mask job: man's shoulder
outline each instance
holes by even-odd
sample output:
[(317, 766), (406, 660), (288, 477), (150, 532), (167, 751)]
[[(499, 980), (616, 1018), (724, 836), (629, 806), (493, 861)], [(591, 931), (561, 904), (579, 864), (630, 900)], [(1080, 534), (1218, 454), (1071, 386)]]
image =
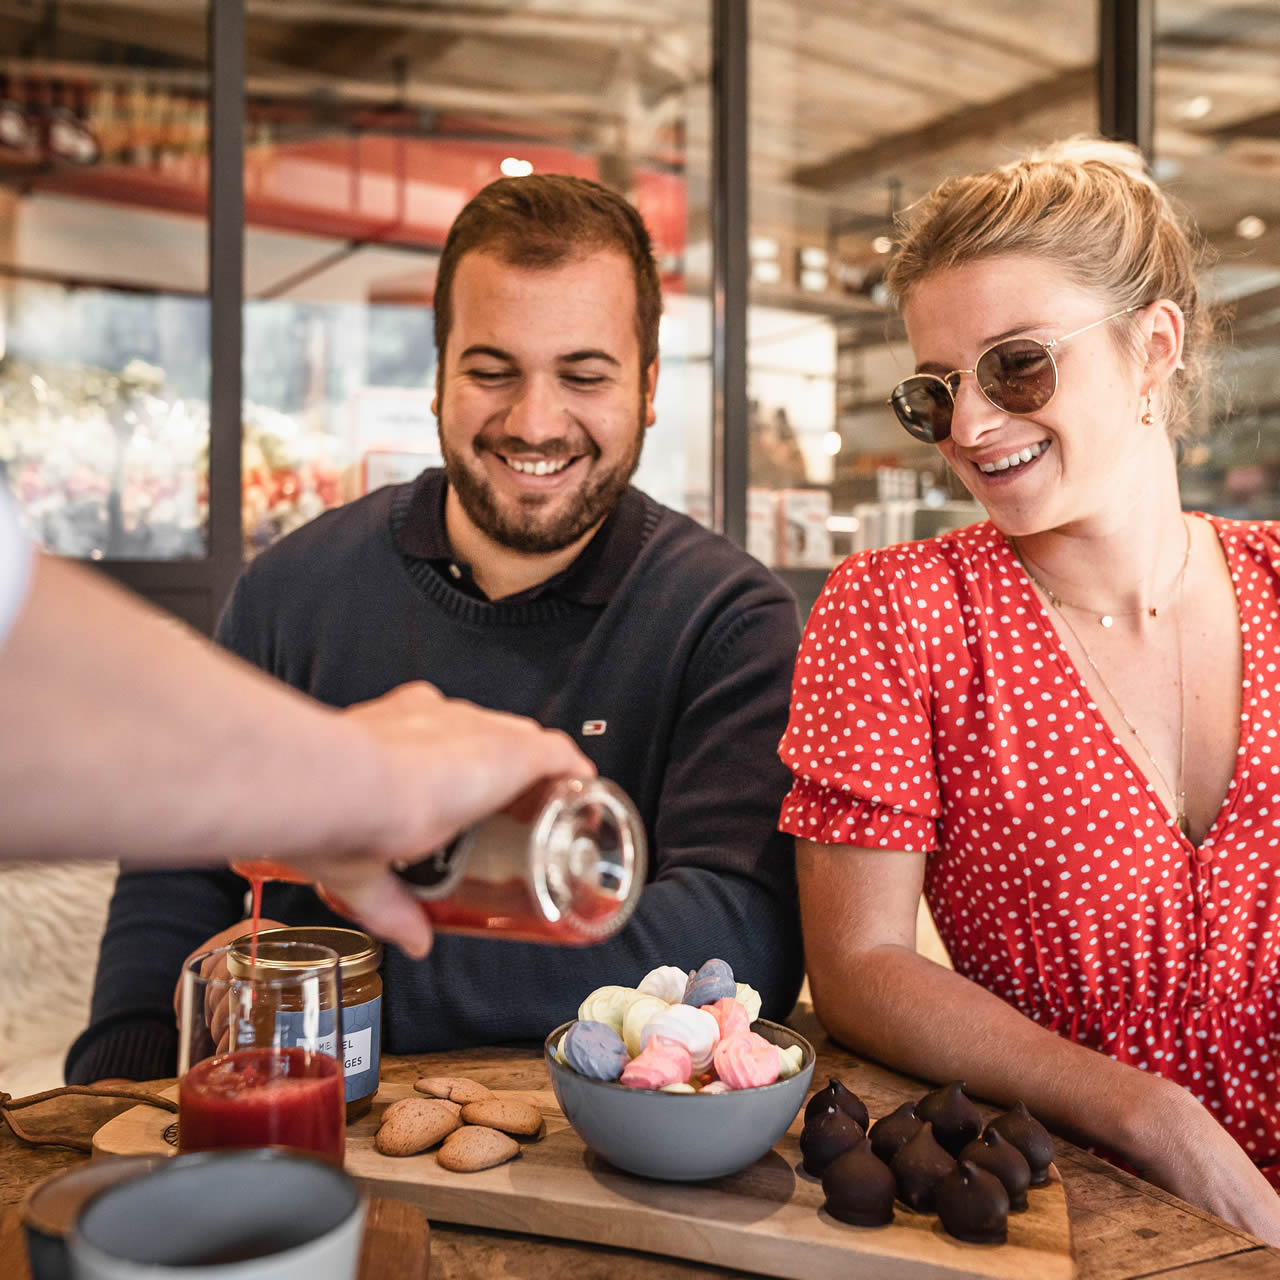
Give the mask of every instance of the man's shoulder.
[(263, 579), (285, 576), (292, 578), (300, 572), (313, 571), (325, 566), (337, 566), (391, 545), (390, 514), (392, 504), (401, 491), (412, 486), (386, 486), (343, 505), (326, 511), (263, 550), (246, 569), (246, 576)]
[(659, 572), (673, 584), (689, 590), (706, 590), (714, 586), (726, 587), (736, 594), (746, 587), (755, 587), (766, 595), (795, 603), (783, 582), (758, 560), (726, 537), (707, 528), (689, 516), (661, 503), (638, 491), (632, 490), (649, 508), (652, 529), (639, 558), (653, 572)]

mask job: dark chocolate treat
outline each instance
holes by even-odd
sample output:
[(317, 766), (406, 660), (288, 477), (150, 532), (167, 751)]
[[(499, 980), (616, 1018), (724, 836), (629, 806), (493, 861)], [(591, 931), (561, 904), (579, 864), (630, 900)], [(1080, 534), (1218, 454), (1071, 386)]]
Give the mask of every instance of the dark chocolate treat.
[(804, 1125), (800, 1139), (804, 1171), (820, 1177), (828, 1164), (838, 1156), (864, 1140), (865, 1133), (847, 1112), (832, 1104)]
[(933, 1212), (935, 1205), (935, 1189), (940, 1180), (955, 1167), (955, 1160), (934, 1140), (931, 1123), (925, 1122), (917, 1134), (904, 1144), (893, 1158), (890, 1167), (895, 1177), (899, 1199), (910, 1208), (924, 1213)]
[(932, 1123), (936, 1141), (954, 1157), (983, 1130), (981, 1115), (963, 1091), (963, 1082), (956, 1081), (942, 1086), (926, 1095), (916, 1104), (916, 1112), (921, 1120)]
[(869, 1141), (865, 1140), (838, 1156), (826, 1168), (821, 1178), (826, 1199), (824, 1206), (831, 1215), (843, 1222), (866, 1227), (883, 1225), (892, 1221), (896, 1186), (893, 1174), (873, 1153)]
[(1009, 1203), (1007, 1192), (998, 1177), (968, 1161), (962, 1161), (939, 1181), (936, 1190), (937, 1211), (944, 1227), (949, 1234), (961, 1240), (976, 1243), (1003, 1243), (1007, 1238)]
[(1024, 1103), (1019, 1100), (1013, 1108), (990, 1121), (987, 1128), (995, 1131), (1020, 1150), (1028, 1163), (1030, 1171), (1030, 1187), (1042, 1186), (1048, 1182), (1048, 1167), (1053, 1158), (1053, 1144), (1049, 1133), (1028, 1111)]
[(839, 1079), (832, 1077), (825, 1088), (816, 1092), (810, 1099), (805, 1108), (805, 1124), (833, 1104), (845, 1111), (859, 1126), (865, 1134), (870, 1122), (868, 1110), (861, 1100), (843, 1085)]
[(916, 1115), (914, 1102), (906, 1102), (889, 1114), (877, 1120), (868, 1133), (874, 1154), (888, 1166), (898, 1150), (918, 1132), (924, 1122)]
[(1023, 1154), (995, 1130), (988, 1128), (982, 1136), (967, 1144), (958, 1157), (960, 1161), (968, 1161), (998, 1177), (1004, 1186), (1008, 1195), (1011, 1211), (1022, 1211), (1028, 1207), (1027, 1191), (1030, 1181), (1030, 1168)]

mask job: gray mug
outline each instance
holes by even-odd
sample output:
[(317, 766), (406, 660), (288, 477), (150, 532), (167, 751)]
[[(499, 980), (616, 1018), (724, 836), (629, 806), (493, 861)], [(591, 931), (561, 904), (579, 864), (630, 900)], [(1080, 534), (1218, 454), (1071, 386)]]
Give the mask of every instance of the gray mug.
[(78, 1217), (69, 1244), (73, 1280), (317, 1280), (357, 1280), (365, 1207), (351, 1179), (340, 1169), (303, 1153), (267, 1148), (208, 1152), (175, 1158), (157, 1170), (101, 1193), (87, 1203)]

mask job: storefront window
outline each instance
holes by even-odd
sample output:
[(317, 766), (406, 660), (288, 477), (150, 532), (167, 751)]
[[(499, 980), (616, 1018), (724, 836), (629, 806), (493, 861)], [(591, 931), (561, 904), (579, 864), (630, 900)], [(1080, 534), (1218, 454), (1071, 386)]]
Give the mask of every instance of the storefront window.
[(431, 403), (435, 373), (432, 297), (437, 256), (454, 216), (479, 188), (502, 175), (558, 171), (601, 180), (631, 197), (654, 233), (665, 292), (657, 423), (648, 435), (637, 483), (660, 500), (705, 518), (709, 512), (710, 320), (705, 273), (708, 240), (709, 14), (705, 0), (641, 12), (619, 0), (570, 19), (525, 2), (492, 9), (397, 10), (394, 23), (379, 4), (347, 3), (339, 13), (290, 6), (278, 17), (267, 4), (249, 8), (245, 183), (247, 228), (244, 328), (244, 531), (248, 556), (324, 509), (441, 461)]
[(178, 559), (204, 556), (207, 513), (209, 347), (205, 229), (208, 170), (208, 69), (203, 5), (81, 3), (74, 6), (29, 6), (29, 16), (0, 16), (0, 47), (23, 52), (0, 60), (0, 469), (32, 534), (51, 551), (91, 559)]
[(981, 518), (983, 513), (947, 471), (934, 448), (913, 440), (898, 426), (886, 402), (889, 390), (914, 364), (881, 283), (893, 238), (892, 216), (948, 175), (1003, 162), (1030, 146), (1097, 128), (1097, 10), (1094, 4), (1036, 7), (1033, 23), (1017, 0), (985, 0), (928, 11), (889, 3), (829, 3), (818, 12), (800, 0), (754, 0), (751, 24), (751, 276), (748, 370), (751, 407), (748, 512), (749, 548), (771, 566), (825, 569), (849, 551), (928, 535)]
[(1222, 338), (1206, 392), (1195, 410), (1196, 432), (1182, 446), (1181, 484), (1184, 506), (1247, 519), (1280, 519), (1280, 184), (1280, 151), (1276, 139), (1280, 110), (1280, 13), (1274, 4), (1162, 3), (1156, 7), (1155, 174), (1190, 213), (1205, 235), (1211, 257), (1201, 281), (1205, 296), (1217, 309)]

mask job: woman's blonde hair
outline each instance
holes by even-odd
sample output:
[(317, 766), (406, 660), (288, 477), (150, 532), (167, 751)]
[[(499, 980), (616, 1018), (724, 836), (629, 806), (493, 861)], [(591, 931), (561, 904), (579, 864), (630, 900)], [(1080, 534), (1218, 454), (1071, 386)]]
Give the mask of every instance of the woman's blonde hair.
[[(1200, 299), (1196, 275), (1206, 256), (1201, 238), (1146, 171), (1140, 151), (1128, 144), (1080, 135), (1031, 152), (1017, 161), (980, 173), (948, 179), (899, 216), (900, 243), (886, 273), (886, 286), (901, 307), (914, 288), (935, 271), (1002, 254), (1025, 254), (1058, 266), (1075, 284), (1098, 295), (1108, 309), (1116, 310), (1165, 298), (1177, 304), (1185, 318), (1183, 365), (1164, 387), (1158, 409), (1171, 436), (1184, 435), (1190, 424), (1190, 405), (1203, 384), (1214, 322)], [(1126, 315), (1111, 324), (1136, 357), (1140, 352), (1136, 318)]]

